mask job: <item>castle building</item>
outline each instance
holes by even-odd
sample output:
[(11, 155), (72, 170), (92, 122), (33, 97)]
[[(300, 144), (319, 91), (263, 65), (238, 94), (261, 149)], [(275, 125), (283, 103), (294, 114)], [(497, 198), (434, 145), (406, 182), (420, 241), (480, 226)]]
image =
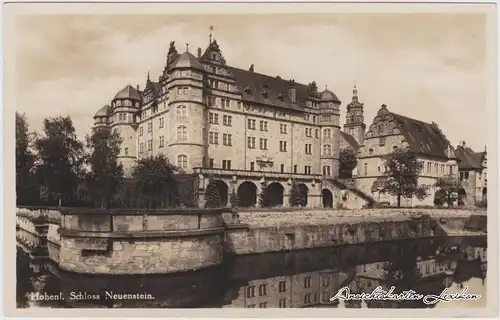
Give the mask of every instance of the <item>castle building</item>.
[(293, 181), (297, 181), (306, 199), (305, 206), (333, 206), (335, 190), (332, 181), (338, 174), (340, 144), (347, 136), (358, 140), (364, 134), (362, 104), (357, 102), (357, 91), (347, 111), (349, 122), (344, 126), (350, 134), (341, 134), (339, 122), (341, 101), (334, 93), (326, 89), (319, 93), (316, 83), (303, 84), (277, 77), (257, 73), (253, 65), (247, 71), (227, 65), (217, 41), (210, 36), (209, 44), (204, 52), (199, 48), (196, 56), (188, 51), (178, 53), (175, 43), (171, 42), (164, 69), (157, 82), (151, 81), (149, 74), (143, 89), (129, 85), (119, 91), (109, 104), (101, 108), (94, 116), (95, 127), (109, 126), (118, 131), (123, 139), (119, 158), (128, 175), (139, 158), (163, 154), (185, 172), (198, 174), (199, 180), (198, 192), (200, 205), (204, 202), (204, 194), (208, 183), (215, 183), (225, 204), (229, 202), (229, 197), (232, 192), (238, 195), (240, 206), (256, 206), (258, 194), (266, 192), (273, 195), (272, 206), (287, 206), (290, 187)]
[(382, 105), (365, 135), (363, 142), (358, 151), (358, 162), (356, 183), (358, 189), (371, 196), (378, 202), (386, 202), (394, 206), (397, 202), (396, 197), (383, 192), (381, 187), (384, 183), (386, 170), (384, 157), (398, 148), (410, 148), (418, 154), (419, 161), (423, 162), (423, 168), (418, 177), (418, 183), (427, 187), (428, 195), (424, 200), (420, 200), (415, 197), (411, 199), (402, 198), (401, 206), (433, 205), (434, 197), (436, 190), (435, 184), (438, 178), (452, 174), (458, 175), (458, 164), (454, 149), (436, 123), (431, 124), (390, 112), (386, 106)]
[(481, 202), (486, 202), (487, 198), (487, 153), (486, 149), (482, 152), (475, 152), (469, 147), (467, 147), (465, 141), (456, 147), (455, 154), (458, 160), (458, 164), (459, 178), (462, 183), (465, 197), (463, 197), (465, 204), (470, 205)]

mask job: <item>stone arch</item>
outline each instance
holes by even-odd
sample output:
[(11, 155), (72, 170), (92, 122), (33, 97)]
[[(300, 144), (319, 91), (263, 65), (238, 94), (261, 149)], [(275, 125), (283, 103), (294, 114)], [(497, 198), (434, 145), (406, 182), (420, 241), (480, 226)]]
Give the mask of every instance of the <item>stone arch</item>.
[(228, 202), (229, 188), (225, 181), (219, 179), (215, 179), (211, 181), (210, 181), (206, 188), (206, 190), (208, 190), (210, 185), (215, 185), (216, 188), (220, 198), (220, 205), (223, 207), (228, 205)]
[(299, 183), (298, 186), (301, 196), (302, 202), (300, 205), (303, 207), (307, 206), (308, 200), (308, 196), (309, 190), (307, 186), (303, 183)]
[(268, 199), (269, 203), (268, 203), (270, 207), (278, 206), (282, 206), (284, 202), (284, 188), (281, 183), (277, 182), (271, 182), (266, 188), (264, 192), (264, 196)]
[(323, 207), (326, 208), (333, 208), (333, 195), (331, 191), (325, 188), (321, 191)]
[(238, 206), (241, 207), (253, 207), (256, 205), (257, 199), (257, 187), (254, 182), (248, 181), (243, 181), (239, 186), (237, 191), (238, 201)]

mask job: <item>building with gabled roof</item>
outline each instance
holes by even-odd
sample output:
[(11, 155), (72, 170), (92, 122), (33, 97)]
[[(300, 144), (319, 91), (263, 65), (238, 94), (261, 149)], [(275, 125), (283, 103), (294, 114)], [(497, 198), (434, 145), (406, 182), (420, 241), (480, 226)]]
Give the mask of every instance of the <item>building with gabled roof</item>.
[(423, 168), (418, 178), (419, 184), (428, 187), (428, 196), (423, 200), (415, 199), (402, 199), (402, 206), (433, 205), (434, 195), (436, 190), (435, 185), (438, 178), (451, 174), (458, 174), (458, 165), (455, 150), (436, 123), (428, 123), (391, 112), (386, 105), (382, 105), (365, 135), (363, 142), (358, 150), (357, 187), (364, 192), (380, 202), (386, 202), (392, 205), (397, 203), (396, 197), (386, 194), (382, 189), (387, 172), (384, 157), (398, 148), (410, 148), (418, 154), (419, 159), (423, 164)]
[[(144, 87), (127, 85), (116, 94), (108, 106), (101, 108), (94, 117), (94, 126), (109, 126), (119, 131), (123, 141), (119, 158), (129, 175), (137, 160), (145, 157), (163, 154), (185, 172), (198, 174), (200, 205), (204, 204), (204, 193), (210, 180), (216, 184), (224, 204), (228, 204), (230, 195), (233, 191), (239, 196), (239, 206), (256, 206), (258, 193), (269, 192), (273, 195), (272, 205), (287, 206), (289, 191), (293, 180), (298, 181), (301, 192), (307, 196), (304, 206), (323, 206), (332, 207), (337, 194), (332, 181), (338, 174), (338, 160), (341, 137), (339, 121), (341, 100), (331, 91), (326, 89), (320, 93), (315, 81), (303, 85), (294, 80), (258, 73), (254, 65), (247, 70), (228, 65), (217, 42), (211, 38), (204, 52), (199, 48), (196, 56), (189, 52), (188, 45), (183, 53), (178, 52), (174, 42), (170, 43), (164, 68), (156, 82), (151, 80), (149, 74)], [(359, 107), (353, 106), (351, 114), (359, 113)]]
[(459, 176), (465, 191), (465, 195), (464, 199), (467, 204), (471, 205), (482, 202), (486, 204), (487, 198), (487, 153), (486, 146), (484, 152), (474, 152), (471, 148), (467, 146), (465, 140), (455, 147), (455, 152), (458, 162), (458, 166)]

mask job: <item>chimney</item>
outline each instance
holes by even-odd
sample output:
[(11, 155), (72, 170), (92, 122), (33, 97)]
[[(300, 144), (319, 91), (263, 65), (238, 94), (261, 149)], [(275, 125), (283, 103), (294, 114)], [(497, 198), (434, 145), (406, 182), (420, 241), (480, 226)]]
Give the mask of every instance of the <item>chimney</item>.
[(138, 91), (140, 91), (140, 87), (139, 84), (137, 84), (136, 89)]
[(198, 59), (201, 58), (201, 49), (199, 46), (197, 50), (197, 55)]
[(254, 64), (252, 64), (249, 69), (250, 72), (254, 72)]
[(288, 92), (289, 97), (292, 103), (295, 104), (296, 102), (296, 91), (295, 82), (293, 79), (289, 81)]
[(466, 146), (466, 142), (464, 141), (462, 141), (462, 145), (465, 149)]

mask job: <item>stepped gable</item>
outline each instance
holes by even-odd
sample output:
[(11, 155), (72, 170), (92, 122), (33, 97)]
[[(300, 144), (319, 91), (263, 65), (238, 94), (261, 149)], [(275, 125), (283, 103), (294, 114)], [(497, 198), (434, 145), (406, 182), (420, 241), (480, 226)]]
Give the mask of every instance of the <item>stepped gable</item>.
[(340, 131), (340, 134), (343, 139), (352, 147), (355, 151), (359, 149), (360, 145), (353, 136), (350, 135), (342, 131)]
[[(280, 78), (281, 77), (274, 77), (262, 74), (249, 70), (245, 70), (233, 67), (227, 67), (234, 78), (237, 86), (242, 96), (242, 100), (260, 104), (268, 104), (299, 111), (303, 111), (303, 107), (308, 99), (310, 89), (309, 85), (302, 84)], [(296, 91), (296, 104), (291, 101), (288, 91), (290, 87), (294, 87)]]
[(444, 158), (448, 158), (446, 151), (449, 147), (453, 148), (439, 128), (435, 123), (430, 124), (419, 120), (414, 119), (391, 112), (389, 113), (393, 118), (402, 135), (404, 136), (411, 149), (418, 153), (433, 156)]

